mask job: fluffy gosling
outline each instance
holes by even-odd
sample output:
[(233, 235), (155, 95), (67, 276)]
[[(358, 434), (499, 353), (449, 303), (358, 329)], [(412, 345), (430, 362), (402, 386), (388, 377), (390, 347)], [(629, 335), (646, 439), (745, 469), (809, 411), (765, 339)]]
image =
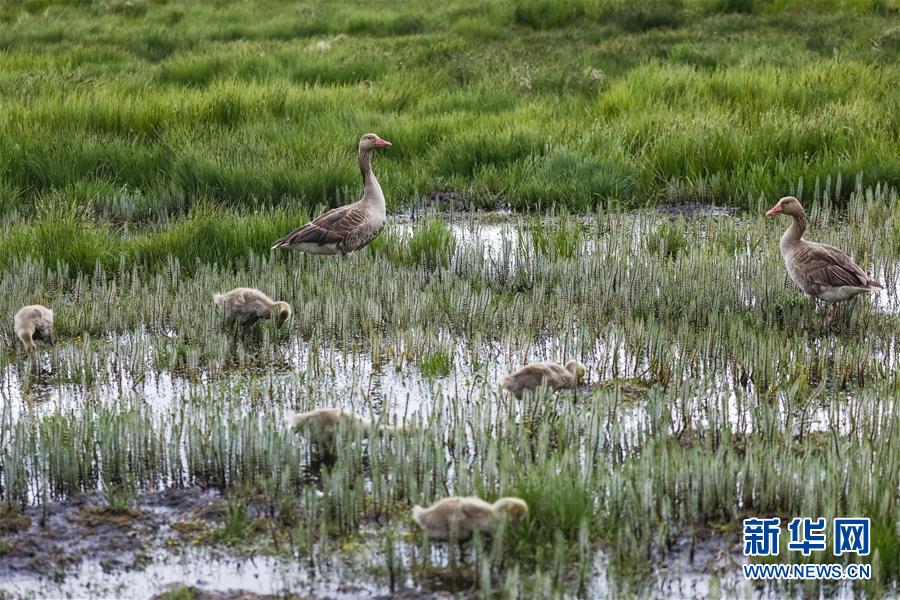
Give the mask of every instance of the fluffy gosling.
[(264, 293), (256, 289), (240, 287), (223, 294), (214, 294), (214, 303), (222, 308), (227, 318), (247, 327), (251, 326), (261, 319), (273, 318), (279, 327), (291, 316), (292, 312), (291, 306), (286, 302), (273, 300)]
[(551, 362), (541, 362), (529, 364), (506, 376), (501, 385), (520, 399), (526, 390), (533, 391), (544, 384), (555, 392), (561, 389), (574, 389), (586, 372), (585, 366), (577, 360), (570, 360), (564, 366)]
[[(311, 434), (316, 441), (328, 445), (333, 445), (335, 433), (341, 426), (349, 430), (357, 430), (366, 436), (373, 428), (372, 421), (348, 411), (337, 408), (320, 408), (307, 412), (291, 412), (288, 416), (288, 425), (294, 430), (304, 430)], [(377, 432), (392, 433), (402, 432), (403, 428), (397, 428), (386, 425), (382, 425), (376, 428)]]
[(14, 330), (16, 335), (23, 343), (27, 351), (36, 349), (35, 340), (47, 340), (52, 336), (54, 315), (52, 310), (40, 305), (28, 305), (20, 309), (14, 317)]
[(491, 504), (475, 496), (463, 497), (454, 496), (442, 499), (427, 508), (417, 505), (412, 508), (412, 516), (416, 523), (432, 538), (440, 540), (454, 539), (461, 542), (469, 539), (475, 530), (485, 533), (491, 533), (505, 513), (512, 523), (517, 523), (528, 514), (528, 506), (524, 500), (514, 497), (504, 497)]

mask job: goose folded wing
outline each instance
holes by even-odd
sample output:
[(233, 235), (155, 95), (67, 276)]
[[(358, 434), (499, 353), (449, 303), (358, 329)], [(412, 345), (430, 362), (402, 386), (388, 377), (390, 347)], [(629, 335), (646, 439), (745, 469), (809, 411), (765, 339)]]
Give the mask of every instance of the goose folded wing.
[(460, 511), (464, 518), (471, 520), (478, 521), (490, 518), (492, 515), (491, 506), (485, 503), (467, 502), (462, 502), (460, 505)]
[(242, 295), (242, 301), (241, 305), (243, 309), (242, 312), (248, 315), (252, 315), (259, 318), (264, 318), (269, 316), (269, 307), (255, 294), (244, 292)]
[(868, 275), (850, 259), (848, 255), (839, 249), (825, 244), (819, 244), (804, 248), (795, 255), (795, 260), (798, 265), (807, 271), (809, 280), (814, 283), (822, 286), (836, 288), (845, 286), (856, 287), (868, 287), (870, 280)]
[(290, 246), (302, 243), (309, 243), (321, 245), (331, 244), (340, 242), (365, 221), (365, 212), (357, 203), (333, 209), (324, 213), (311, 222), (294, 231), (278, 242), (279, 245), (286, 245)]

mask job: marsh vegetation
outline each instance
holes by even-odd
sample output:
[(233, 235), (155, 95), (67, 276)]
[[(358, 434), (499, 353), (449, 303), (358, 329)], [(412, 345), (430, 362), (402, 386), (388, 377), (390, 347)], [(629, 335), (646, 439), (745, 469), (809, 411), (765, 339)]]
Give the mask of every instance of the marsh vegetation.
[[(900, 379), (900, 260), (898, 27), (896, 2), (650, 2), (554, 1), (357, 4), (144, 1), (64, 3), (32, 0), (0, 7), (0, 286), (0, 315), (37, 302), (54, 309), (54, 339), (27, 354), (10, 326), (0, 332), (0, 596), (98, 593), (97, 582), (140, 596), (195, 597), (196, 591), (167, 585), (340, 595), (438, 591), (500, 597), (781, 594), (785, 588), (752, 587), (739, 576), (741, 519), (751, 516), (869, 516), (872, 520), (871, 581), (789, 587), (792, 593), (896, 595), (900, 571)], [(810, 215), (810, 238), (843, 248), (886, 289), (853, 302), (828, 329), (786, 277), (777, 242), (783, 228), (761, 214), (787, 192), (799, 196)], [(323, 207), (358, 199), (355, 142), (375, 129), (395, 144), (375, 160), (392, 215), (385, 232), (348, 258), (269, 252), (270, 244)], [(452, 495), (526, 500), (528, 515), (460, 547), (428, 539), (414, 524), (409, 511)], [(236, 336), (212, 301), (214, 293), (249, 285), (291, 305), (293, 314), (280, 327), (269, 318)], [(583, 362), (588, 370), (576, 391), (526, 393), (520, 401), (499, 388), (504, 376), (530, 361)], [(369, 426), (339, 425), (326, 442), (287, 427), (288, 415), (326, 407), (343, 409)], [(742, 212), (696, 210), (698, 202), (730, 205)], [(656, 210), (655, 203), (694, 207)]]
[[(5, 502), (35, 509), (84, 492), (99, 492), (94, 503), (111, 511), (151, 512), (145, 496), (173, 487), (212, 491), (222, 507), (210, 516), (179, 516), (174, 545), (208, 545), (316, 566), (327, 579), (353, 573), (380, 589), (449, 587), (540, 594), (611, 589), (627, 593), (664, 589), (695, 577), (704, 589), (742, 589), (734, 577), (739, 522), (748, 515), (865, 514), (873, 518), (873, 578), (865, 589), (875, 597), (895, 588), (900, 563), (896, 536), (898, 483), (896, 349), (900, 244), (883, 225), (900, 219), (897, 193), (856, 190), (847, 219), (837, 221), (823, 193), (810, 206), (819, 239), (849, 247), (888, 288), (870, 301), (859, 301), (827, 330), (785, 276), (775, 243), (781, 229), (761, 216), (673, 219), (654, 212), (599, 212), (579, 219), (570, 255), (544, 253), (523, 218), (457, 220), (435, 239), (455, 238), (452, 250), (430, 265), (393, 260), (408, 253), (409, 238), (390, 230), (380, 245), (341, 261), (302, 256), (255, 257), (225, 266), (204, 266), (188, 276), (172, 258), (165, 271), (150, 276), (134, 268), (74, 277), (30, 260), (4, 276), (6, 311), (37, 294), (57, 308), (57, 342), (45, 353), (24, 354), (7, 335), (0, 483)], [(524, 498), (531, 510), (523, 524), (473, 542), (464, 557), (416, 533), (410, 508), (451, 494)], [(293, 318), (280, 328), (264, 322), (256, 337), (234, 339), (210, 304), (211, 292), (251, 279), (295, 306)], [(590, 369), (577, 394), (527, 394), (518, 402), (498, 388), (504, 375), (525, 361), (564, 360), (578, 356)], [(337, 406), (384, 426), (405, 425), (403, 435), (371, 436), (355, 427), (340, 428), (327, 448), (285, 426), (287, 413)], [(676, 248), (649, 243), (662, 227), (687, 243)], [(683, 565), (680, 573), (659, 572), (660, 560)], [(546, 216), (544, 226), (552, 231), (563, 221)], [(148, 545), (166, 549), (164, 538)]]

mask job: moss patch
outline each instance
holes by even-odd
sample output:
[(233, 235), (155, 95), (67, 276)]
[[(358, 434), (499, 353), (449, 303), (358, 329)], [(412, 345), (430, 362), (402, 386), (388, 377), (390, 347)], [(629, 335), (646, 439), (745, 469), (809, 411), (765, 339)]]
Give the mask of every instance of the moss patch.
[(31, 525), (31, 518), (22, 513), (21, 507), (12, 503), (0, 503), (0, 535), (4, 535), (16, 533), (28, 529)]

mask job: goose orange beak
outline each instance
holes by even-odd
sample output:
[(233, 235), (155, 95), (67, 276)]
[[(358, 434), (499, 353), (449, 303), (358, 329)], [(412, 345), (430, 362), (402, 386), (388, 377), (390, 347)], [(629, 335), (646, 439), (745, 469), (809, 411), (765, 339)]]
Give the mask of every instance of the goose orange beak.
[(391, 142), (388, 141), (380, 138), (374, 141), (374, 143), (376, 147), (388, 147), (392, 146)]
[(777, 204), (766, 213), (766, 216), (769, 217), (777, 214), (782, 212), (782, 208), (781, 203)]

